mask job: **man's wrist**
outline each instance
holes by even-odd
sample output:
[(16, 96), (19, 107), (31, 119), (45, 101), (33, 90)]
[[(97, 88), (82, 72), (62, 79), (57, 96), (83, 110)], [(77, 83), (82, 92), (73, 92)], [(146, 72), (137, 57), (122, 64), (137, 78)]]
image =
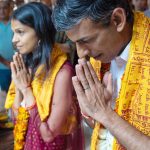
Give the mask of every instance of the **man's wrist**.
[(114, 115), (116, 115), (116, 112), (110, 108), (111, 109), (109, 109), (104, 113), (102, 114), (104, 115), (98, 115), (98, 123), (99, 121), (102, 125), (103, 123), (103, 127), (104, 125), (107, 129), (109, 125), (113, 124), (114, 119)]

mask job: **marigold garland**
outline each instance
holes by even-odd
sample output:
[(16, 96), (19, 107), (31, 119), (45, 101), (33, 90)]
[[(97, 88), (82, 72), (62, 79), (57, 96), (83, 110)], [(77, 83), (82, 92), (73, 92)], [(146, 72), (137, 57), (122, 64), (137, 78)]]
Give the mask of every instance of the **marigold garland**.
[(16, 119), (16, 123), (14, 129), (14, 150), (23, 150), (25, 142), (25, 137), (28, 125), (29, 115), (29, 113), (25, 108), (21, 107), (18, 109), (18, 115)]

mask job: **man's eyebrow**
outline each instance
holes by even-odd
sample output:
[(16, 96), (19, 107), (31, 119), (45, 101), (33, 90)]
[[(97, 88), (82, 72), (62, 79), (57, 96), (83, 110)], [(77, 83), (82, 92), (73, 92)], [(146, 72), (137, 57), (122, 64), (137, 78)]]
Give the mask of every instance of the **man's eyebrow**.
[(76, 42), (81, 43), (79, 42), (85, 41), (89, 38), (87, 37), (83, 37), (85, 38), (82, 38), (76, 41)]

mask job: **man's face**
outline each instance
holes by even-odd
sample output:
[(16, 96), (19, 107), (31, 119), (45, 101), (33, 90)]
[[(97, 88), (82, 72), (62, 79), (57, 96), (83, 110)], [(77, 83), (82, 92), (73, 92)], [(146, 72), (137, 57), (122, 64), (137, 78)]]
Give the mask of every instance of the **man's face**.
[(111, 23), (108, 27), (104, 27), (99, 23), (96, 24), (92, 22), (92, 21), (88, 19), (84, 19), (79, 24), (75, 26), (71, 29), (66, 32), (66, 33), (71, 40), (76, 43), (77, 51), (79, 58), (85, 57), (88, 56), (92, 57), (103, 62), (109, 62), (118, 55), (119, 52), (123, 46), (123, 42), (121, 36), (117, 31), (116, 27), (112, 24)]
[(11, 10), (11, 6), (10, 6), (9, 2), (0, 1), (0, 21), (8, 21), (9, 19), (10, 14)]

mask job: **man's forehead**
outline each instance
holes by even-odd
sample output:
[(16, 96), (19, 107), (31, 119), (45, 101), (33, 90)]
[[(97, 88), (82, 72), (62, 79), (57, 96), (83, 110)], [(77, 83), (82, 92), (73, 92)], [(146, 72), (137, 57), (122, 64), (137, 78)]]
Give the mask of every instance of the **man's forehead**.
[(74, 42), (78, 42), (77, 41), (82, 39), (87, 38), (97, 30), (95, 29), (99, 29), (97, 28), (101, 26), (100, 25), (95, 23), (89, 19), (83, 19), (80, 23), (72, 27), (70, 30), (66, 31), (67, 36)]

